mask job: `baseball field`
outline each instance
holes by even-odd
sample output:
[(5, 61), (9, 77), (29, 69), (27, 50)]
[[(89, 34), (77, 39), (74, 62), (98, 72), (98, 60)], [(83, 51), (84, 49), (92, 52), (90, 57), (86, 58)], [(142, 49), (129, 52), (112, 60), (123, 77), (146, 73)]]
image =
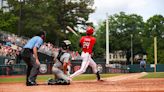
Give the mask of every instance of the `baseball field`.
[(121, 74), (101, 74), (102, 78), (103, 81), (97, 81), (95, 80), (95, 76), (92, 74), (84, 74), (79, 76), (74, 79), (73, 80), (70, 85), (47, 85), (46, 83), (46, 79), (54, 77), (51, 75), (39, 75), (37, 80), (39, 85), (37, 86), (26, 86), (25, 83), (25, 76), (0, 76), (0, 92), (111, 92), (115, 91), (124, 92), (130, 92), (128, 91), (135, 92), (164, 92), (164, 74), (163, 72), (157, 73), (151, 73), (141, 72), (143, 73), (139, 73)]

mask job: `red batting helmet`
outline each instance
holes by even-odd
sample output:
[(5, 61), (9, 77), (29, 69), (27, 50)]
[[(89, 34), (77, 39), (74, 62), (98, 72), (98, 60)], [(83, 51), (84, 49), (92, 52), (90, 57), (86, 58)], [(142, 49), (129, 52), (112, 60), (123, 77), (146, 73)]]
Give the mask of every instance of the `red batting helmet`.
[(92, 35), (94, 33), (94, 29), (90, 26), (88, 28), (87, 26), (86, 33), (88, 35)]

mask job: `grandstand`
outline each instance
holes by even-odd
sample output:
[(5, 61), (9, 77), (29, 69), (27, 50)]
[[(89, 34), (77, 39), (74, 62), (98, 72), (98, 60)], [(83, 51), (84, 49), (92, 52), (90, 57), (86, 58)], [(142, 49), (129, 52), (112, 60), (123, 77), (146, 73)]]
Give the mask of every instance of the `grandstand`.
[[(0, 75), (4, 75), (21, 74), (25, 74), (26, 69), (26, 65), (21, 59), (20, 52), (25, 43), (28, 41), (28, 38), (24, 37), (20, 37), (14, 34), (7, 33), (2, 31), (0, 31), (0, 39), (1, 37), (0, 44)], [(51, 73), (51, 69), (53, 62), (53, 57), (56, 57), (58, 53), (59, 47), (53, 45), (52, 43), (48, 42), (47, 43), (45, 42), (41, 47), (39, 50), (38, 54), (40, 59), (41, 63), (47, 64), (48, 68), (48, 72), (46, 73)], [(78, 52), (76, 51), (72, 51), (71, 53), (73, 61), (74, 60), (80, 60), (80, 56)]]

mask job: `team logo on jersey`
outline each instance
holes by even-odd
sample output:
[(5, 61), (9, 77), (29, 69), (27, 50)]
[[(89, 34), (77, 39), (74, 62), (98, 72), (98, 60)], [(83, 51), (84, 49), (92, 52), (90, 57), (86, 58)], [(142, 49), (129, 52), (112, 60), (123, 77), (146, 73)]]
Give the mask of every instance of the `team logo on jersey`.
[(40, 64), (40, 70), (39, 68), (40, 73), (46, 73), (47, 71), (47, 65), (45, 64)]

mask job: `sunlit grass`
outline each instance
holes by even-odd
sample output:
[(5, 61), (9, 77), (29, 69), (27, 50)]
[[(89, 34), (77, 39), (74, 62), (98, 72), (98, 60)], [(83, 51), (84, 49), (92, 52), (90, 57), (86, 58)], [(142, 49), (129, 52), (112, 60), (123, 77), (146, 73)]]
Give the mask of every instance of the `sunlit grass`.
[[(74, 80), (78, 80), (76, 81), (81, 80), (95, 80), (96, 79), (96, 75), (94, 74), (84, 74), (79, 76), (78, 76), (73, 79)], [(101, 78), (104, 78), (116, 76), (121, 75), (119, 74), (101, 74)]]
[[(26, 76), (25, 75), (20, 77), (16, 78), (18, 77), (14, 78), (7, 77), (5, 78), (0, 78), (0, 83), (12, 83), (25, 82), (26, 78)], [(96, 79), (96, 75), (94, 74), (84, 74), (80, 75), (74, 78), (73, 80), (79, 81), (82, 80), (95, 80)], [(52, 75), (38, 75), (37, 81), (41, 81), (42, 82), (46, 81), (50, 78), (54, 78), (54, 76)], [(122, 74), (101, 74), (101, 78), (105, 78), (110, 77), (121, 75)]]
[(164, 78), (164, 72), (155, 72), (157, 73), (152, 72), (154, 73), (149, 73), (146, 75), (141, 78)]

